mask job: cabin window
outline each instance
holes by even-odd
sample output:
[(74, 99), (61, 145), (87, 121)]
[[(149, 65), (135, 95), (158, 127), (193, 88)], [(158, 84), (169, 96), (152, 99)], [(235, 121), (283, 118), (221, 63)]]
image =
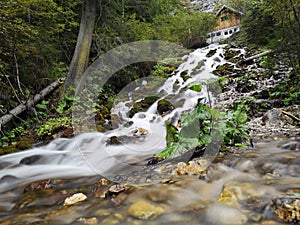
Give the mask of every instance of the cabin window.
[(221, 32), (216, 33), (217, 36), (220, 36), (221, 34)]
[(225, 31), (224, 35), (228, 35), (228, 31)]
[(231, 31), (230, 29), (229, 34), (232, 34), (232, 30)]
[(226, 15), (221, 17), (221, 21), (224, 21), (229, 19), (229, 16)]
[(234, 28), (234, 32), (238, 31), (237, 30), (237, 28)]

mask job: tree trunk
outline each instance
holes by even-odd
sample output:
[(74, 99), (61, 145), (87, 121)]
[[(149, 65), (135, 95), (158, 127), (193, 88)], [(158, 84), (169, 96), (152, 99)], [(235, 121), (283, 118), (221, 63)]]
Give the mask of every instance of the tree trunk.
[(96, 8), (97, 0), (82, 0), (82, 12), (81, 21), (79, 29), (79, 32), (75, 49), (69, 69), (66, 80), (64, 85), (65, 89), (73, 85), (76, 87), (81, 77), (85, 71), (88, 65), (89, 59), (89, 55), (92, 41), (92, 37), (94, 29), (96, 14)]
[(26, 110), (32, 107), (51, 93), (57, 88), (58, 88), (61, 83), (66, 79), (64, 78), (59, 78), (58, 80), (52, 83), (41, 91), (40, 93), (35, 95), (34, 97), (30, 99), (26, 102), (20, 104), (9, 112), (9, 113), (5, 115), (0, 118), (0, 129), (1, 131), (1, 127), (5, 125), (12, 119), (20, 114)]

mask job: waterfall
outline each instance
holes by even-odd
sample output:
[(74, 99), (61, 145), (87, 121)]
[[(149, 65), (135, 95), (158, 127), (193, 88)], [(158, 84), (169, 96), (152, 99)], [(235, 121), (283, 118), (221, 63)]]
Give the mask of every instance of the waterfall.
[[(216, 77), (211, 73), (217, 66), (226, 63), (223, 55), (226, 45), (221, 45), (213, 44), (203, 48), (197, 49), (189, 54), (182, 57), (183, 62), (168, 78), (163, 80), (162, 85), (151, 92), (151, 95), (155, 94), (159, 98), (144, 112), (138, 112), (133, 117), (129, 117), (130, 105), (141, 100), (145, 97), (144, 93), (137, 95), (139, 89), (151, 85), (153, 78), (143, 78), (139, 81), (128, 85), (120, 92), (114, 105), (111, 111), (112, 114), (118, 115), (120, 122), (116, 128), (104, 133), (94, 132), (81, 134), (71, 139), (58, 138), (43, 146), (16, 153), (0, 156), (0, 206), (8, 206), (6, 192), (21, 187), (35, 181), (52, 178), (70, 178), (99, 175), (106, 177), (116, 175), (122, 172), (130, 171), (144, 165), (142, 161), (148, 159), (155, 153), (162, 151), (166, 146), (166, 142), (165, 138), (166, 134), (165, 121), (176, 123), (182, 113), (193, 110), (197, 105), (200, 98), (204, 104), (208, 102), (208, 95), (214, 96), (212, 93), (208, 93), (205, 87), (205, 85), (201, 92), (192, 91), (186, 87), (193, 82), (200, 82)], [(158, 115), (157, 108), (157, 104), (160, 99), (167, 99), (175, 106), (174, 110), (164, 116)], [(123, 137), (124, 143), (120, 144), (109, 144), (109, 140), (113, 137)], [(215, 50), (213, 54), (207, 55), (211, 50)]]

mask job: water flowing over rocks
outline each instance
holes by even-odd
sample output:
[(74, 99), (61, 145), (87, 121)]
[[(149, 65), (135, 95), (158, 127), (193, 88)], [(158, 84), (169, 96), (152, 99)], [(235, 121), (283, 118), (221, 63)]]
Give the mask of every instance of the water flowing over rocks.
[[(300, 175), (299, 127), (295, 120), (286, 115), (285, 111), (299, 118), (299, 106), (285, 107), (277, 100), (269, 101), (267, 97), (274, 86), (287, 76), (289, 71), (283, 70), (283, 66), (279, 65), (275, 73), (266, 75), (258, 60), (245, 63), (236, 63), (248, 55), (247, 49), (226, 45), (212, 45), (206, 48), (196, 50), (188, 56), (183, 57), (184, 63), (170, 76), (159, 90), (159, 98), (143, 99), (133, 102), (126, 95), (127, 104), (121, 102), (113, 108), (117, 119), (114, 130), (103, 133), (82, 134), (76, 139), (56, 139), (44, 148), (38, 148), (8, 156), (0, 157), (1, 166), (0, 177), (0, 225), (33, 224), (150, 224), (182, 224), (225, 225), (229, 224), (256, 225), (299, 223)], [(178, 157), (148, 165), (149, 157), (166, 147), (164, 128), (166, 121), (177, 123), (178, 115), (185, 111), (187, 107), (194, 107), (200, 100), (208, 103), (208, 96), (205, 88), (202, 94), (188, 90), (188, 99), (177, 104), (172, 95), (182, 93), (185, 88), (180, 88), (201, 78), (216, 78), (213, 73), (224, 77), (228, 80), (222, 85), (223, 93), (210, 93), (213, 105), (221, 109), (230, 108), (237, 101), (241, 101), (250, 106), (250, 120), (248, 124), (252, 131), (253, 146), (246, 149), (223, 149), (212, 162), (202, 154), (192, 159), (190, 154), (185, 153)], [(93, 168), (101, 162), (106, 166), (100, 172), (111, 175), (112, 180), (99, 175)], [(162, 110), (158, 111), (158, 101), (165, 99), (165, 95), (169, 95)], [(90, 147), (81, 152), (73, 151), (76, 145)], [(124, 166), (123, 162), (130, 162), (130, 169)], [(246, 71), (251, 71), (253, 75), (244, 76)], [(92, 168), (83, 159), (91, 160)], [(122, 150), (124, 143), (128, 148)], [(70, 199), (75, 199), (70, 203), (66, 203)], [(152, 138), (155, 142), (147, 142)]]

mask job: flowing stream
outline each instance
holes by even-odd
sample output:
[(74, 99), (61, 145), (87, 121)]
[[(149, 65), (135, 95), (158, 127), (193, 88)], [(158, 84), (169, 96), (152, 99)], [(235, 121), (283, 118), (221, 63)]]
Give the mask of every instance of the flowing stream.
[[(255, 149), (248, 150), (219, 159), (217, 157), (208, 170), (208, 175), (203, 179), (193, 176), (173, 176), (174, 172), (153, 176), (145, 186), (146, 178), (158, 169), (146, 166), (147, 162), (154, 154), (163, 150), (167, 144), (165, 139), (166, 133), (165, 124), (167, 120), (176, 127), (181, 114), (194, 109), (200, 101), (206, 104), (214, 104), (214, 95), (204, 85), (201, 92), (193, 91), (186, 87), (194, 82), (203, 82), (215, 77), (211, 72), (219, 65), (226, 63), (224, 56), (225, 45), (211, 45), (205, 48), (198, 49), (182, 58), (184, 62), (164, 81), (145, 78), (128, 85), (119, 94), (111, 113), (117, 116), (115, 129), (102, 133), (83, 133), (71, 139), (57, 138), (47, 145), (0, 157), (0, 216), (8, 219), (2, 224), (34, 224), (34, 222), (45, 221), (38, 224), (207, 224), (259, 224), (263, 221), (275, 219), (270, 209), (272, 201), (288, 193), (299, 193), (300, 185), (299, 151), (292, 151), (280, 148), (281, 142), (257, 143)], [(67, 192), (60, 188), (55, 191), (41, 192), (20, 204), (24, 187), (33, 182), (50, 179), (68, 179), (71, 184), (78, 182), (75, 186), (91, 184), (102, 177), (115, 181), (123, 174), (128, 174), (124, 182), (137, 187), (132, 193), (128, 192), (120, 204), (113, 204), (109, 201), (92, 195), (84, 203), (68, 208), (61, 206)], [(155, 96), (159, 98), (144, 112), (139, 112), (129, 116), (133, 104), (140, 101), (147, 96)], [(143, 208), (143, 204), (160, 210), (150, 210), (153, 215), (150, 220), (138, 220), (139, 216), (131, 212), (137, 203), (137, 208)], [(171, 102), (172, 109), (161, 116), (158, 112), (158, 102), (161, 98)], [(238, 52), (237, 58), (246, 52), (242, 49), (231, 49)], [(95, 223), (87, 223), (87, 218), (96, 219)], [(210, 165), (211, 161), (206, 161), (203, 171)], [(180, 154), (189, 153), (186, 148)], [(215, 158), (217, 150), (210, 155)], [(71, 190), (70, 184), (63, 187)], [(192, 156), (188, 154), (186, 161)], [(214, 53), (208, 56), (209, 51)], [(168, 180), (167, 184), (162, 180)]]

